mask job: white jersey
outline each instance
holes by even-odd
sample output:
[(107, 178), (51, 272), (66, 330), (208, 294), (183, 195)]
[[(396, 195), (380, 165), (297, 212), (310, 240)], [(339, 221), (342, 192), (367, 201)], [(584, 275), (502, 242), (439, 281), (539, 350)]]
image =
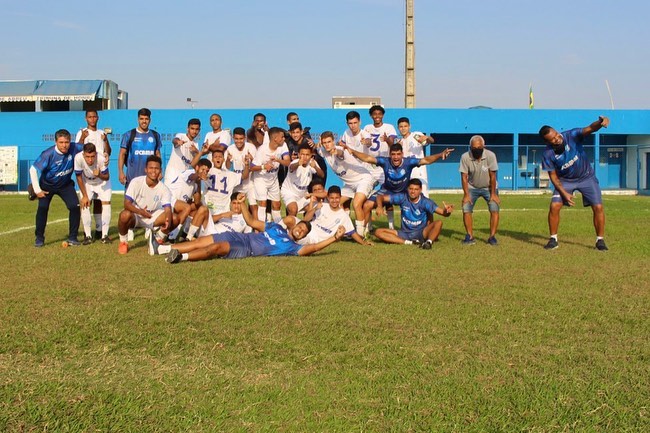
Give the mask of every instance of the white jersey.
[(229, 210), (231, 198), (235, 188), (241, 183), (241, 174), (230, 171), (223, 168), (219, 169), (214, 167), (209, 170), (207, 181), (202, 182), (203, 186), (203, 199), (205, 204), (210, 210), (211, 214), (223, 213)]
[[(348, 128), (343, 134), (340, 141), (352, 149), (371, 156), (378, 156), (370, 150), (373, 146), (367, 146), (361, 143), (361, 141), (369, 138), (372, 139), (371, 134), (364, 130), (360, 130), (358, 134), (354, 135), (350, 129)], [(357, 160), (360, 164), (364, 165), (378, 183), (383, 183), (384, 179), (384, 174), (382, 168), (368, 163)]]
[(196, 142), (188, 138), (187, 134), (179, 133), (175, 137), (183, 142), (180, 146), (176, 147), (174, 146), (165, 170), (165, 183), (170, 184), (179, 174), (188, 169), (191, 168), (191, 162), (194, 155), (192, 152), (195, 147), (197, 151), (199, 147)]
[(336, 146), (336, 150), (342, 151), (343, 155), (342, 157), (337, 156), (336, 154), (332, 155), (324, 149), (321, 145), (317, 150), (321, 156), (325, 159), (337, 176), (346, 184), (354, 185), (372, 178), (372, 176), (366, 165), (362, 164), (348, 152), (343, 149), (342, 147)]
[[(255, 157), (253, 161), (253, 165), (258, 166), (263, 166), (270, 161), (272, 156), (279, 160), (283, 158), (285, 155), (289, 155), (289, 151), (285, 142), (274, 150), (271, 149), (269, 144), (265, 143), (258, 147)], [(280, 163), (276, 161), (272, 163), (272, 169), (263, 173), (260, 171), (254, 173), (255, 175), (255, 179), (263, 179), (269, 181), (278, 178), (278, 170)]]
[(343, 226), (345, 229), (345, 234), (349, 236), (355, 232), (355, 229), (350, 217), (343, 208), (333, 211), (328, 203), (323, 203), (322, 207), (316, 211), (314, 218), (311, 223), (312, 229), (307, 236), (309, 244), (317, 243), (333, 236), (336, 232), (339, 226)]
[(106, 135), (104, 131), (98, 129), (94, 131), (87, 128), (81, 128), (77, 133), (75, 138), (75, 142), (78, 143), (80, 142), (82, 131), (88, 131), (88, 135), (84, 140), (83, 144), (90, 143), (94, 143), (98, 155), (102, 155), (106, 152), (105, 145), (105, 139)]
[(381, 156), (385, 157), (389, 156), (389, 147), (387, 143), (383, 138), (384, 134), (388, 137), (392, 137), (396, 138), (397, 134), (395, 129), (391, 124), (383, 123), (380, 127), (376, 127), (372, 124), (364, 126), (363, 130), (370, 135), (371, 141), (371, 145), (366, 153), (375, 157)]
[(165, 186), (163, 182), (159, 182), (153, 187), (149, 187), (146, 182), (147, 176), (140, 176), (131, 180), (125, 194), (125, 198), (130, 199), (137, 208), (142, 209), (146, 209), (148, 212), (153, 213), (158, 210), (171, 206), (171, 191)]
[(207, 144), (211, 145), (217, 142), (224, 147), (229, 147), (232, 141), (231, 134), (229, 129), (224, 129), (216, 133), (212, 131), (207, 133), (204, 140), (203, 144)]
[(103, 174), (108, 174), (108, 168), (103, 153), (98, 153), (95, 162), (92, 166), (88, 165), (83, 156), (83, 152), (78, 152), (74, 159), (74, 169), (76, 174), (81, 174), (85, 183), (85, 184), (94, 186), (102, 184), (104, 182), (111, 182), (109, 181), (104, 181), (94, 174), (98, 170)]
[[(245, 161), (243, 160), (248, 153), (254, 158), (257, 152), (257, 148), (251, 143), (245, 141), (244, 147), (240, 151), (235, 144), (230, 145), (223, 156), (227, 160), (230, 156), (233, 172), (241, 174), (243, 173)], [(234, 189), (236, 192), (247, 191), (251, 184), (249, 175), (249, 178), (243, 180), (240, 186)]]
[(193, 200), (193, 197), (198, 187), (197, 181), (189, 178), (196, 173), (195, 169), (191, 168), (181, 173), (169, 183), (165, 182), (166, 185), (170, 191), (172, 196), (172, 204), (179, 200), (190, 204)]
[[(425, 157), (424, 152), (424, 147), (426, 146), (426, 142), (423, 144), (416, 140), (425, 135), (421, 132), (412, 132), (406, 137), (401, 138), (398, 142), (403, 146), (404, 157), (415, 157), (420, 159)], [(414, 168), (411, 175), (412, 179), (416, 178), (427, 181), (427, 166), (424, 165), (419, 167)]]
[(248, 227), (242, 215), (243, 214), (235, 214), (230, 218), (221, 218), (218, 222), (214, 224), (214, 233), (224, 233), (229, 232), (244, 233)]
[[(292, 194), (298, 197), (303, 197), (306, 195), (308, 186), (311, 182), (313, 176), (316, 172), (316, 170), (308, 164), (308, 165), (304, 167), (298, 164), (296, 159), (290, 166), (282, 186), (281, 190), (283, 194), (288, 193)], [(290, 170), (295, 167), (294, 171)]]

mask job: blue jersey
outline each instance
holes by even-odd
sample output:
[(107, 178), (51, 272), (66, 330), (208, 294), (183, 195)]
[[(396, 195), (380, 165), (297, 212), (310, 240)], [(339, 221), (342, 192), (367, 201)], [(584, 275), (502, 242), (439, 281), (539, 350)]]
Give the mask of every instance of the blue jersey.
[(542, 159), (543, 169), (547, 171), (551, 171), (555, 170), (560, 179), (575, 180), (585, 179), (594, 175), (593, 169), (584, 150), (582, 143), (584, 139), (581, 128), (577, 128), (568, 131), (562, 132), (564, 143), (564, 151), (561, 155), (556, 155), (551, 145), (547, 145), (543, 153)]
[(408, 183), (411, 177), (411, 174), (414, 168), (418, 167), (420, 159), (415, 157), (407, 157), (403, 158), (402, 164), (397, 167), (393, 166), (389, 157), (376, 157), (377, 165), (383, 169), (385, 176), (385, 180), (382, 186), (383, 189), (391, 193), (402, 193), (407, 191)]
[(246, 235), (249, 239), (251, 250), (251, 256), (269, 256), (292, 255), (298, 255), (298, 252), (301, 248), (289, 235), (286, 229), (276, 223), (266, 223), (264, 232)]
[(63, 154), (58, 151), (55, 145), (43, 151), (32, 165), (37, 171), (41, 189), (48, 190), (62, 188), (71, 182), (74, 169), (74, 156), (83, 149), (83, 144), (71, 143), (67, 153)]
[[(146, 161), (149, 156), (156, 154), (156, 151), (160, 151), (160, 146), (153, 132), (150, 128), (146, 133), (142, 133), (136, 130), (136, 135), (131, 144), (129, 152), (126, 156), (126, 161), (127, 169), (126, 173), (127, 183), (136, 177), (145, 175)], [(123, 134), (120, 147), (126, 150), (133, 129)]]
[(391, 204), (399, 205), (401, 209), (401, 230), (405, 232), (420, 231), (424, 229), (428, 223), (429, 219), (438, 207), (435, 202), (421, 194), (417, 202), (411, 202), (407, 194), (401, 193), (389, 195)]

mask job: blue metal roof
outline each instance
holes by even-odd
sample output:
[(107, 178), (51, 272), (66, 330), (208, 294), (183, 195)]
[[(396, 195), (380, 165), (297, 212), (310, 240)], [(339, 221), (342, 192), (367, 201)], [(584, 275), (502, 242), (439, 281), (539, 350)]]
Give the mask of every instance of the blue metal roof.
[(0, 81), (0, 102), (13, 102), (34, 101), (33, 93), (40, 83), (40, 81), (34, 80), (28, 81)]
[(34, 92), (35, 99), (46, 101), (88, 101), (95, 100), (98, 91), (104, 80), (45, 80)]

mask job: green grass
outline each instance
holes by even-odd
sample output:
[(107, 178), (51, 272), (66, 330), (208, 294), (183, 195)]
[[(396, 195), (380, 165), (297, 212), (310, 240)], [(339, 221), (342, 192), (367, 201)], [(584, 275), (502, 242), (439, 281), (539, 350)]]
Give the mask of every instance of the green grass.
[[(650, 200), (646, 197), (605, 197), (608, 253), (597, 252), (589, 208), (563, 209), (559, 250), (545, 252), (547, 196), (504, 196), (498, 248), (486, 245), (488, 215), (482, 202), (475, 213), (477, 246), (462, 247), (462, 218), (458, 211), (446, 220), (441, 239), (431, 251), (380, 243), (367, 248), (343, 241), (312, 257), (225, 260), (167, 265), (162, 257), (148, 257), (141, 234), (127, 257), (117, 255), (117, 244), (62, 249), (68, 222), (48, 225), (45, 248), (33, 248), (33, 228), (0, 237), (1, 300), (0, 317), (0, 431), (230, 432), (235, 431), (457, 431), (462, 432), (649, 431), (650, 323), (650, 230)], [(0, 233), (34, 224), (35, 205), (24, 197), (0, 196)], [(66, 218), (61, 201), (55, 198), (49, 220)], [(460, 196), (438, 195), (434, 199), (460, 204)]]

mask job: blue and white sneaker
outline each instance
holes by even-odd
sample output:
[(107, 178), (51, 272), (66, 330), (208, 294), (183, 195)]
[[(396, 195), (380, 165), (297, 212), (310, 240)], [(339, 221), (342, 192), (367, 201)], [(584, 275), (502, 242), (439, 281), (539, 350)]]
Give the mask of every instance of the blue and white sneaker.
[(475, 245), (476, 243), (475, 239), (471, 236), (468, 234), (467, 233), (463, 241), (462, 242), (463, 245)]

